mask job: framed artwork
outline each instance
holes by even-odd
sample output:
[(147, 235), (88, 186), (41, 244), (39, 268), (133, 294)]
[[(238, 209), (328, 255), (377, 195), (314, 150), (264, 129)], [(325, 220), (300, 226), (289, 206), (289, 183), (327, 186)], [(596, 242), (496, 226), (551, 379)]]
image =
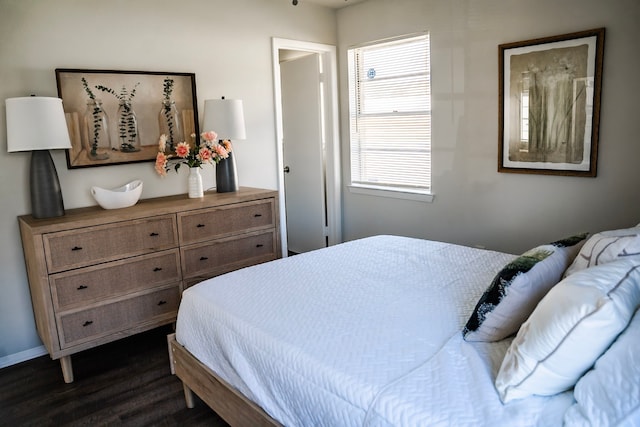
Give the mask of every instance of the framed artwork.
[(499, 160), (498, 171), (502, 172), (596, 177), (598, 138), (605, 28), (591, 30), (557, 36), (499, 45)]
[(199, 135), (197, 109), (195, 73), (97, 70), (66, 69), (55, 69), (58, 94), (62, 99), (72, 146), (67, 152), (67, 165), (69, 169), (150, 161), (155, 160), (160, 135), (165, 133), (169, 150), (182, 141), (192, 142), (191, 134)]

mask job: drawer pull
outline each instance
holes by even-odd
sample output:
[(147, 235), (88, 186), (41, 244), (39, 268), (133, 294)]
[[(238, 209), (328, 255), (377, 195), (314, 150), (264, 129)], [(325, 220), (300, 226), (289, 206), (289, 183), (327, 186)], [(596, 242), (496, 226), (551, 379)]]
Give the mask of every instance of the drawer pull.
[(93, 324), (93, 321), (88, 320), (90, 321), (85, 321), (83, 325), (81, 326), (85, 327), (90, 325)]
[(258, 244), (257, 243), (256, 248), (260, 248), (264, 246), (263, 244)]
[(197, 226), (197, 228), (201, 228), (205, 227), (205, 224), (197, 224), (196, 228)]
[(84, 249), (81, 247), (75, 246), (70, 250), (74, 251), (78, 251)]
[(159, 234), (155, 232), (151, 232), (150, 235), (150, 237), (155, 237), (159, 236)]
[(253, 215), (255, 216), (253, 217), (257, 217), (255, 218), (260, 217), (263, 215), (258, 213)]
[(81, 290), (88, 289), (88, 286), (84, 285), (80, 285), (77, 289), (77, 290)]
[(161, 300), (156, 304), (159, 306), (167, 304), (167, 301), (163, 300)]
[(162, 271), (162, 268), (158, 267), (156, 267), (152, 270), (155, 272)]
[(200, 256), (200, 261), (208, 260), (208, 257), (206, 257), (202, 256), (201, 258)]

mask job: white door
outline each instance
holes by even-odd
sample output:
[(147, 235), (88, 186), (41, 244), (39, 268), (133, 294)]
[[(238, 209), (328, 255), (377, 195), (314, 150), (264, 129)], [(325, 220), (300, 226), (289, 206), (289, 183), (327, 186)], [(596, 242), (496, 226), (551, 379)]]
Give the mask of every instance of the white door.
[(323, 108), (320, 69), (320, 54), (313, 53), (296, 59), (280, 63), (283, 129), (283, 150), (287, 241), (288, 251), (296, 253), (302, 253), (327, 246), (326, 227), (326, 207), (324, 163), (323, 125), (322, 114)]

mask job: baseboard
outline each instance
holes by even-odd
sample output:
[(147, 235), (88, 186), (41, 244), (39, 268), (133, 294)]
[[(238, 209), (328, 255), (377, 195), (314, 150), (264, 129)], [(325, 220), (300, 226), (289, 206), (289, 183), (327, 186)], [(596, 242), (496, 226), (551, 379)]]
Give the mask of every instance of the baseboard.
[(42, 344), (41, 346), (22, 351), (18, 353), (13, 354), (2, 357), (0, 357), (0, 369), (6, 367), (14, 365), (47, 354), (46, 348)]

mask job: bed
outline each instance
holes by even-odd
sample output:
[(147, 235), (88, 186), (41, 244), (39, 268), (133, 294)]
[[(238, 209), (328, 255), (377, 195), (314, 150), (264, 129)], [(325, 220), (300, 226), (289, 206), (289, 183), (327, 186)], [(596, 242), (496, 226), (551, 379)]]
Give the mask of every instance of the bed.
[[(514, 342), (513, 335), (494, 341), (482, 339), (471, 340), (470, 315), (486, 305), (489, 284), (501, 282), (500, 273), (521, 260), (521, 256), (439, 242), (395, 236), (374, 236), (232, 272), (203, 282), (184, 291), (174, 334), (169, 337), (172, 371), (183, 381), (187, 406), (193, 406), (193, 391), (231, 425), (342, 426), (380, 426), (489, 425), (493, 426), (562, 425), (566, 413), (577, 404), (572, 389), (544, 396), (538, 395), (506, 400), (496, 389), (495, 380)], [(584, 242), (581, 238), (568, 254), (563, 251), (560, 271), (552, 281), (558, 282)], [(527, 275), (516, 274), (516, 281)]]

